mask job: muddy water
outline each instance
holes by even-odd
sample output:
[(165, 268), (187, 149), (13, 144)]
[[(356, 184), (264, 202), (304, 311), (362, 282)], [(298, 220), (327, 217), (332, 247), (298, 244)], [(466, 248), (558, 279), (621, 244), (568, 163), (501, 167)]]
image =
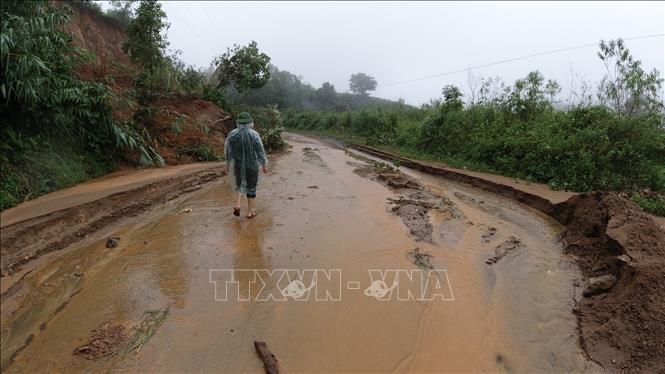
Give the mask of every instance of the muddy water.
[[(302, 137), (290, 136), (291, 149), (261, 181), (258, 201), (259, 215), (252, 221), (230, 215), (233, 196), (225, 181), (214, 183), (200, 191), (164, 206), (141, 224), (125, 226), (116, 234), (121, 237), (118, 248), (105, 249), (103, 239), (71, 251), (27, 276), (20, 291), (3, 303), (2, 326), (3, 366), (9, 361), (6, 352), (14, 352), (32, 334), (31, 342), (16, 355), (7, 372), (44, 371), (64, 372), (103, 369), (146, 372), (261, 371), (261, 365), (253, 350), (253, 340), (263, 340), (278, 357), (283, 370), (300, 372), (471, 371), (584, 371), (596, 369), (585, 360), (578, 347), (573, 313), (573, 284), (578, 272), (562, 255), (556, 236), (560, 228), (538, 213), (513, 202), (467, 187), (405, 169), (434, 191), (450, 199), (464, 216), (454, 220), (434, 212), (434, 243), (415, 242), (399, 218), (388, 212), (386, 198), (397, 197), (382, 185), (354, 174), (349, 161), (358, 162), (345, 152)], [(239, 272), (228, 301), (215, 301), (215, 287), (228, 277), (214, 269), (339, 269), (340, 278), (324, 283), (333, 294), (338, 284), (340, 301), (316, 301), (313, 296), (304, 301), (240, 301), (236, 298), (257, 296), (255, 277)], [(363, 293), (372, 281), (368, 269), (416, 269), (406, 255), (416, 247), (433, 255), (430, 262), (443, 273), (445, 299), (401, 301), (394, 297), (380, 301)], [(170, 314), (152, 339), (137, 352), (92, 362), (72, 355), (72, 350), (86, 342), (89, 332), (108, 320), (129, 327), (137, 325), (146, 311), (170, 307)], [(492, 266), (484, 262), (495, 254), (494, 248), (514, 235), (523, 245)], [(268, 276), (263, 290), (279, 299), (280, 281)], [(496, 233), (490, 237), (482, 238), (492, 226)], [(305, 146), (317, 150), (303, 153)]]

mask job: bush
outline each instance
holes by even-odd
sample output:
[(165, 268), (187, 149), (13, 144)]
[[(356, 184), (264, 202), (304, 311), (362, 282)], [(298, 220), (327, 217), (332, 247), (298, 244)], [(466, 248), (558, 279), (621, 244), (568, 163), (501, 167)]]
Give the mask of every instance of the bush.
[[(644, 189), (632, 194), (631, 199), (634, 202), (638, 205), (645, 211), (652, 214), (660, 216), (665, 217), (665, 192), (661, 191), (660, 192), (654, 191), (648, 189)], [(665, 167), (663, 171), (665, 175)]]
[(623, 117), (603, 106), (578, 107), (568, 111), (555, 111), (546, 105), (531, 106), (527, 116), (523, 110), (513, 111), (509, 105), (478, 104), (466, 107), (456, 102), (444, 102), (420, 109), (394, 107), (365, 109), (346, 113), (316, 112), (288, 112), (284, 122), (286, 126), (297, 129), (342, 132), (362, 137), (369, 144), (401, 148), (408, 153), (430, 158), (434, 157), (460, 166), (472, 165), (476, 168), (497, 173), (550, 184), (553, 188), (580, 191), (603, 190), (634, 190), (647, 187), (656, 190), (665, 190), (663, 167), (665, 163), (665, 130), (661, 125), (660, 114), (648, 114), (632, 117)]
[(254, 119), (256, 130), (260, 133), (265, 150), (268, 153), (276, 152), (282, 150), (286, 145), (281, 136), (284, 129), (281, 112), (278, 110), (276, 105), (270, 105), (259, 107), (254, 107), (246, 105), (239, 105), (232, 108), (231, 112), (235, 118), (240, 112), (249, 112)]

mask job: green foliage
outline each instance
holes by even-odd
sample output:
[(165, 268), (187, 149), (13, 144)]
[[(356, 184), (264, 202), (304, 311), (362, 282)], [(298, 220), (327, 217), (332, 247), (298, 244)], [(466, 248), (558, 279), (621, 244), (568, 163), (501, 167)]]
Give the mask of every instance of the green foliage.
[(144, 126), (132, 121), (126, 122), (112, 122), (109, 131), (115, 142), (115, 148), (136, 152), (138, 155), (138, 161), (141, 166), (151, 166), (156, 165), (161, 167), (165, 166), (164, 160), (150, 145), (150, 138), (148, 133)]
[(349, 85), (350, 89), (353, 93), (365, 96), (368, 95), (368, 91), (374, 91), (377, 85), (377, 81), (372, 77), (364, 73), (359, 73), (355, 74), (352, 74), (349, 81)]
[(665, 191), (665, 131), (662, 112), (652, 112), (630, 117), (623, 116), (604, 106), (578, 106), (569, 111), (555, 111), (551, 100), (559, 88), (557, 82), (547, 81), (539, 72), (532, 72), (512, 86), (493, 83), (499, 90), (486, 85), (477, 102), (465, 107), (461, 93), (454, 85), (443, 88), (443, 99), (417, 109), (397, 106), (365, 109), (345, 113), (323, 112), (288, 112), (283, 122), (290, 128), (348, 134), (359, 137), (366, 143), (401, 151), (421, 158), (442, 160), (454, 166), (473, 168), (550, 184), (553, 188), (579, 191), (602, 190), (635, 190), (647, 187), (657, 191)]
[(134, 15), (134, 6), (135, 2), (133, 1), (111, 0), (110, 2), (111, 8), (106, 11), (105, 14), (110, 17), (118, 21), (122, 27), (126, 29), (129, 25)]
[(221, 156), (217, 155), (212, 144), (198, 143), (192, 146), (178, 146), (175, 151), (180, 154), (189, 155), (195, 157), (199, 161), (205, 162), (216, 161), (220, 160)]
[[(111, 92), (105, 84), (79, 80), (73, 72), (75, 67), (89, 57), (89, 53), (73, 46), (71, 36), (61, 30), (70, 15), (67, 6), (53, 6), (51, 2), (27, 2), (11, 1), (3, 3), (0, 39), (0, 69), (4, 72), (0, 86), (2, 97), (0, 108), (3, 120), (0, 156), (4, 169), (1, 180), (2, 188), (3, 208), (14, 205), (26, 196), (33, 197), (57, 188), (61, 188), (99, 174), (98, 169), (107, 171), (122, 150), (136, 151), (142, 164), (161, 163), (161, 158), (150, 146), (144, 131), (139, 131), (128, 124), (116, 123), (112, 116), (111, 107), (115, 105), (121, 107), (127, 104), (125, 98)], [(65, 148), (55, 152), (51, 144)], [(42, 159), (42, 155), (55, 155), (55, 158)], [(68, 151), (80, 155), (61, 154)], [(86, 7), (86, 3), (73, 3)]]
[(663, 110), (663, 104), (659, 96), (663, 81), (659, 72), (655, 69), (648, 73), (643, 70), (641, 61), (634, 59), (621, 39), (600, 42), (598, 55), (605, 65), (607, 73), (601, 82), (598, 97), (602, 103), (612, 108), (621, 115), (630, 116)]
[(72, 186), (83, 181), (106, 174), (114, 169), (113, 161), (104, 156), (80, 149), (78, 145), (63, 143), (55, 138), (39, 143), (35, 148), (21, 153), (16, 156), (11, 164), (2, 163), (2, 176), (0, 191), (0, 209), (7, 209), (27, 199), (36, 197), (55, 190)]
[(171, 128), (172, 132), (179, 135), (183, 132), (182, 128), (186, 123), (187, 115), (183, 114), (179, 114), (173, 124), (172, 122)]
[(324, 82), (320, 88), (316, 90), (316, 98), (318, 102), (320, 108), (327, 110), (335, 110), (338, 106), (337, 97), (337, 93), (334, 86), (328, 82)]
[(260, 52), (255, 41), (251, 41), (247, 46), (242, 46), (236, 45), (232, 48), (228, 48), (226, 52), (215, 59), (214, 64), (217, 68), (215, 73), (218, 81), (218, 87), (223, 87), (232, 86), (237, 90), (241, 92), (246, 92), (250, 90), (259, 88), (266, 84), (270, 78), (270, 71), (269, 67), (270, 57), (264, 53)]
[(135, 17), (131, 19), (127, 27), (127, 38), (123, 46), (123, 50), (127, 53), (132, 61), (140, 65), (145, 69), (152, 72), (165, 64), (164, 53), (168, 44), (165, 33), (169, 26), (166, 20), (166, 14), (162, 9), (162, 5), (155, 0), (141, 0), (137, 8)]
[(280, 134), (284, 131), (282, 116), (276, 105), (269, 105), (261, 107), (253, 107), (245, 105), (239, 105), (234, 108), (232, 112), (235, 118), (241, 112), (248, 112), (252, 115), (257, 130), (261, 136), (266, 153), (276, 152), (282, 150), (286, 145)]
[(652, 193), (649, 194), (645, 193), (635, 193), (631, 198), (631, 200), (641, 207), (645, 211), (649, 213), (663, 217), (665, 217), (665, 193), (656, 194)]
[[(331, 110), (337, 111), (352, 110), (370, 106), (387, 105), (398, 105), (393, 101), (375, 97), (336, 92), (334, 86), (327, 81), (318, 89), (305, 82), (298, 76), (288, 71), (280, 70), (277, 67), (270, 65), (270, 78), (264, 86), (244, 92), (240, 92), (232, 87), (226, 87), (218, 90), (212, 96), (210, 87), (205, 89), (208, 97), (223, 98), (221, 106), (227, 110), (233, 103), (254, 106), (276, 105), (281, 110), (293, 109), (302, 110), (320, 110), (324, 111)], [(218, 101), (210, 100), (217, 103)]]

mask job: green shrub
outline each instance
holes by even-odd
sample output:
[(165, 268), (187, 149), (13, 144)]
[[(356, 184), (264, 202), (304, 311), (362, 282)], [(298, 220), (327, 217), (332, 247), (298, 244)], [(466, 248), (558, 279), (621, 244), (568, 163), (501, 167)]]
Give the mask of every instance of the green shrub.
[(635, 193), (630, 199), (637, 204), (645, 211), (652, 214), (660, 216), (665, 217), (665, 194), (654, 194), (646, 195), (648, 194)]
[(360, 137), (369, 144), (399, 148), (404, 152), (426, 158), (437, 158), (458, 166), (468, 166), (487, 171), (550, 184), (553, 188), (580, 191), (603, 190), (634, 190), (647, 187), (656, 190), (665, 190), (665, 179), (663, 171), (665, 163), (665, 130), (661, 125), (660, 114), (647, 114), (631, 117), (623, 117), (605, 107), (600, 106), (578, 107), (566, 112), (553, 110), (545, 104), (533, 106), (527, 111), (512, 112), (509, 105), (479, 104), (465, 107), (456, 102), (443, 103), (418, 109), (393, 107), (383, 108), (369, 108), (358, 111), (342, 113), (324, 112), (288, 112), (283, 123), (289, 128), (345, 133)]

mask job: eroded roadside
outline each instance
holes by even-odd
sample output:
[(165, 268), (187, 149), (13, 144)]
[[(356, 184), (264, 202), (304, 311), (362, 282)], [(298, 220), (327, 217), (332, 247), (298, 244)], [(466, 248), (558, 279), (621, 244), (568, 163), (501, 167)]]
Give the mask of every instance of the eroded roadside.
[(1, 238), (0, 243), (1, 258), (0, 267), (3, 277), (15, 273), (25, 264), (47, 253), (59, 250), (80, 241), (87, 236), (116, 221), (143, 213), (150, 208), (174, 199), (181, 195), (198, 190), (204, 185), (225, 175), (224, 167), (219, 166), (179, 177), (162, 180), (137, 188), (121, 192), (90, 202), (29, 219), (3, 227), (0, 231)]
[[(584, 291), (576, 294), (574, 312), (577, 316), (580, 344), (588, 358), (600, 364), (606, 369), (629, 371), (665, 372), (665, 309), (665, 229), (660, 222), (644, 212), (635, 204), (616, 193), (595, 193), (574, 195), (564, 201), (559, 196), (513, 184), (508, 185), (470, 173), (405, 158), (367, 146), (351, 146), (361, 151), (388, 161), (398, 160), (402, 164), (420, 171), (469, 184), (518, 201), (537, 209), (559, 221), (566, 228), (561, 236), (567, 253), (576, 261), (584, 275), (584, 281), (575, 284)], [(521, 245), (518, 239), (513, 238), (496, 248), (496, 255), (488, 260), (488, 264), (493, 264)]]

